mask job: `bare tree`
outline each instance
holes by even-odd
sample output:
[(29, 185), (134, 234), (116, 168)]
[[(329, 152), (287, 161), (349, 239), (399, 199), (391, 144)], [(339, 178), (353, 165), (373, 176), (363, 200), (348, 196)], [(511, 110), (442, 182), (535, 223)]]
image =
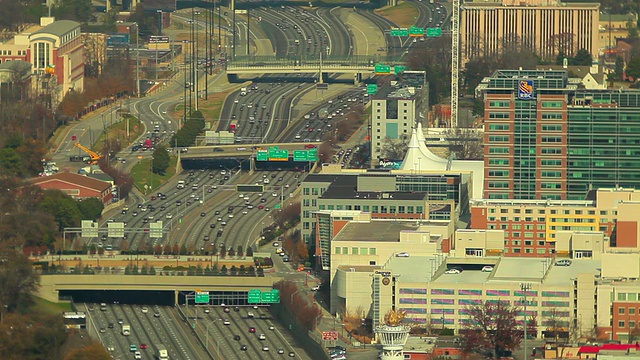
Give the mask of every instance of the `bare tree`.
[(464, 353), (478, 353), (485, 356), (490, 356), (496, 359), (502, 356), (505, 352), (513, 350), (519, 346), (523, 336), (523, 332), (519, 327), (517, 323), (517, 319), (520, 309), (516, 307), (512, 307), (506, 302), (501, 301), (493, 302), (486, 301), (484, 304), (472, 306), (468, 308), (468, 322), (464, 325), (462, 341), (462, 345)]
[(456, 159), (483, 159), (483, 136), (477, 129), (467, 128), (457, 128), (450, 128), (445, 130), (443, 134), (445, 135), (448, 140)]
[(407, 152), (408, 148), (408, 139), (404, 138), (393, 139), (387, 136), (383, 141), (381, 155), (382, 157), (390, 159), (403, 159)]

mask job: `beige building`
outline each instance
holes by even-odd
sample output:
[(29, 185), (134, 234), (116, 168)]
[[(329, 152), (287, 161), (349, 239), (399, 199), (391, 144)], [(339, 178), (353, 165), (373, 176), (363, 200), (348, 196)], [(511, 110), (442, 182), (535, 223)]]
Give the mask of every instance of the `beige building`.
[(342, 282), (334, 282), (338, 278), (348, 281), (354, 281), (352, 276), (358, 277), (358, 274), (345, 275), (345, 273), (356, 272), (354, 266), (363, 269), (373, 269), (383, 266), (400, 253), (406, 253), (410, 256), (425, 256), (437, 254), (442, 255), (442, 242), (453, 234), (453, 221), (427, 221), (423, 222), (384, 220), (373, 220), (369, 222), (355, 221), (347, 223), (331, 241), (330, 268), (331, 290), (331, 313), (341, 313), (349, 309), (353, 310), (357, 308), (369, 309), (372, 301), (370, 292), (345, 292), (348, 287), (335, 287)]
[(624, 15), (618, 14), (601, 14), (599, 24), (599, 47), (603, 53), (607, 53), (607, 50), (616, 48), (617, 44), (616, 38), (627, 38), (629, 34), (628, 30), (629, 26), (637, 27), (638, 16), (635, 14), (628, 14)]
[(479, 56), (494, 56), (500, 53), (504, 41), (515, 42), (531, 49), (543, 59), (554, 59), (559, 52), (571, 55), (583, 48), (590, 52), (595, 59), (598, 55), (600, 43), (599, 20), (599, 3), (562, 3), (553, 0), (505, 1), (482, 1), (476, 0), (462, 4), (461, 21), (461, 55), (464, 62)]

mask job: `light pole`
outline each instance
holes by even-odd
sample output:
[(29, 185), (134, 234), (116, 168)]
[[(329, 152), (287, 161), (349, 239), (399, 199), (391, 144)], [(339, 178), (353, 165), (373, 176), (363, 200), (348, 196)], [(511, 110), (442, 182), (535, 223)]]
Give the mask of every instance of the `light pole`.
[(294, 295), (298, 293), (301, 290), (299, 289), (297, 290), (291, 294), (290, 299), (290, 304), (292, 307), (293, 303), (293, 299)]
[(527, 350), (528, 352), (527, 343), (528, 330), (527, 317), (527, 293), (531, 288), (531, 284), (527, 283), (521, 283), (520, 286), (524, 296), (524, 338), (523, 359), (526, 360), (527, 358)]

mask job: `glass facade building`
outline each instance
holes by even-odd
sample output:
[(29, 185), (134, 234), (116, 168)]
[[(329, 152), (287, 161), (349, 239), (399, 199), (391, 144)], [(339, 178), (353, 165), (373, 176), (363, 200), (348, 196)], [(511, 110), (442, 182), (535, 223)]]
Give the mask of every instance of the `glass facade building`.
[(483, 94), (485, 105), (485, 172), (484, 197), (491, 199), (559, 199), (583, 200), (588, 191), (604, 187), (639, 188), (640, 181), (640, 92), (631, 90), (590, 90), (578, 89), (578, 82), (569, 78), (566, 71), (512, 70), (500, 70), (477, 87), (476, 91)]

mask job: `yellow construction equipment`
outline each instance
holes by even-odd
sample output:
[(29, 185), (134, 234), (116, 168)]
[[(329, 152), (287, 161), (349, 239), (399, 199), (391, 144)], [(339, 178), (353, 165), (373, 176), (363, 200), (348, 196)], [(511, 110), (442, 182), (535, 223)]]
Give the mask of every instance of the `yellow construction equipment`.
[(91, 159), (89, 163), (93, 165), (97, 163), (103, 156), (82, 145), (78, 142), (77, 141), (74, 145), (74, 146), (79, 148), (87, 153), (90, 157)]

